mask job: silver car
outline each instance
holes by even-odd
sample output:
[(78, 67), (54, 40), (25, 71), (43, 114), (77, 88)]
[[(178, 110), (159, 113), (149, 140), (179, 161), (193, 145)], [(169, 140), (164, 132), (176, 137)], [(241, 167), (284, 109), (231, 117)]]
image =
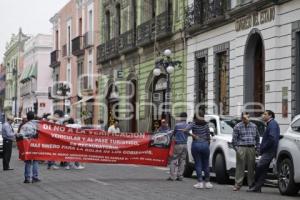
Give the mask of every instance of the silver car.
[(278, 186), (279, 190), (282, 195), (291, 195), (289, 196), (297, 195), (300, 189), (300, 161), (299, 157), (300, 153), (300, 115), (297, 115), (293, 120), (290, 125), (288, 129), (281, 137), (282, 137), (279, 142), (279, 145), (277, 153), (277, 160), (276, 164), (277, 166), (278, 182)]

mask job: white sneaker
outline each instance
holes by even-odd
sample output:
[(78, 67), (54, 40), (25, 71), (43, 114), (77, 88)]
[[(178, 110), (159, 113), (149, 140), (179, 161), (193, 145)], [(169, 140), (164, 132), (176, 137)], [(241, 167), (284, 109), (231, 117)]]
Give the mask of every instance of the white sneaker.
[(213, 187), (213, 186), (210, 182), (206, 182), (205, 184), (205, 188), (210, 189), (214, 188)]
[(80, 165), (78, 166), (74, 166), (74, 169), (76, 169), (80, 170), (86, 168), (84, 166)]
[(203, 189), (204, 187), (204, 186), (203, 182), (199, 182), (192, 187), (199, 189)]
[(65, 167), (66, 170), (70, 170), (71, 169), (69, 165)]
[(53, 165), (48, 169), (58, 170), (60, 168), (58, 166), (54, 165)]

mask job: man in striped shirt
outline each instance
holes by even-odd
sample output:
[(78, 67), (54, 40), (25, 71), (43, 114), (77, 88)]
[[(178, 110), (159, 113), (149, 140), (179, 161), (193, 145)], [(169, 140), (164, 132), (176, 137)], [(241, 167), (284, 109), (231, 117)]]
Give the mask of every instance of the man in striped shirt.
[(254, 180), (255, 161), (256, 151), (259, 147), (260, 143), (260, 138), (258, 130), (256, 125), (249, 121), (249, 113), (245, 112), (241, 114), (242, 122), (238, 123), (234, 128), (232, 142), (233, 146), (236, 151), (236, 166), (235, 181), (235, 185), (233, 189), (235, 191), (239, 191), (243, 183), (245, 168), (247, 165), (248, 175), (248, 185), (249, 187), (253, 184)]

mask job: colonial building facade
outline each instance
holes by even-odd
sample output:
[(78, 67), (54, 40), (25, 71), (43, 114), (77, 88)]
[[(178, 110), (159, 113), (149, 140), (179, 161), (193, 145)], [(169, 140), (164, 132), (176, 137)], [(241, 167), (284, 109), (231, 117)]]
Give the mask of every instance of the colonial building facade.
[(2, 123), (4, 119), (3, 118), (4, 113), (3, 106), (4, 108), (5, 94), (5, 69), (3, 64), (1, 62), (0, 67), (0, 120)]
[(25, 42), (30, 38), (24, 34), (21, 27), (17, 35), (13, 34), (10, 41), (7, 43), (6, 50), (4, 54), (4, 60), (3, 65), (4, 63), (6, 77), (5, 82), (6, 88), (5, 95), (4, 108), (5, 114), (11, 114), (16, 117), (21, 115), (19, 107), (20, 103), (20, 94), (19, 79), (22, 73), (23, 69), (23, 58), (24, 46)]
[[(100, 117), (109, 126), (115, 119), (119, 119), (122, 131), (152, 131), (158, 128), (160, 119), (166, 118), (172, 127), (174, 124), (174, 118), (180, 112), (186, 110), (186, 73), (185, 62), (186, 58), (185, 45), (185, 37), (183, 29), (185, 1), (179, 0), (121, 0), (110, 1), (106, 0), (100, 3), (99, 8), (101, 29), (100, 27), (100, 44), (97, 48), (97, 62), (101, 75), (99, 78), (99, 87)], [(175, 67), (174, 73), (170, 75), (164, 69), (158, 77), (153, 74), (154, 67), (157, 67), (157, 61), (163, 58), (163, 53), (165, 49), (170, 49), (173, 53), (171, 57), (173, 60), (180, 61), (181, 65)]]
[(49, 55), (52, 49), (52, 35), (47, 35), (39, 34), (26, 41), (24, 48), (23, 61), (24, 59), (24, 68), (22, 73), (19, 79), (20, 91), (20, 110), (24, 116), (28, 111), (34, 111), (38, 116), (42, 116), (45, 113), (52, 113), (52, 101), (48, 99), (48, 88), (52, 83), (51, 69), (49, 68), (50, 60)]
[(228, 1), (222, 0), (200, 1), (189, 0), (189, 5), (186, 11), (186, 21), (185, 28), (187, 35), (187, 103), (195, 106), (188, 110), (193, 113), (197, 105), (202, 104), (208, 113), (216, 113), (226, 115), (240, 115), (240, 111), (247, 110), (254, 116), (259, 116), (264, 109), (270, 109), (274, 111), (283, 131), (295, 115), (300, 113), (300, 73), (299, 68), (300, 14), (300, 1), (294, 0), (279, 0), (275, 1), (263, 0), (248, 0), (242, 1), (234, 0)]
[(50, 20), (53, 25), (53, 50), (51, 53), (51, 61), (50, 66), (53, 70), (53, 76), (54, 84), (49, 90), (51, 94), (50, 96), (53, 100), (54, 105), (53, 110), (61, 109), (75, 118), (79, 119), (83, 119), (82, 123), (89, 123), (87, 124), (98, 123), (97, 106), (94, 107), (95, 96), (97, 93), (97, 83), (96, 50), (97, 42), (99, 38), (99, 24), (97, 15), (98, 1), (88, 0), (72, 0), (67, 4)]

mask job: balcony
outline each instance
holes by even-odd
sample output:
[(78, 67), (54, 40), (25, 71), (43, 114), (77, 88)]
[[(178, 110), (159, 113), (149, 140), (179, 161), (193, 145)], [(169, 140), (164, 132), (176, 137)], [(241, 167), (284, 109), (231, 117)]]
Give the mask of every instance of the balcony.
[(59, 56), (59, 50), (53, 50), (55, 51), (51, 52), (50, 57), (51, 55), (50, 62), (50, 67), (53, 68), (58, 67), (60, 65)]
[(84, 39), (83, 41), (84, 37), (83, 36), (79, 36), (75, 38), (72, 41), (72, 53), (73, 55), (78, 57), (79, 56), (83, 55), (84, 53)]
[(172, 34), (172, 28), (171, 13), (167, 11), (162, 13), (156, 17), (156, 35), (157, 39), (159, 39), (163, 38)]
[(99, 64), (103, 62), (107, 61), (111, 59), (119, 56), (119, 38), (113, 38), (105, 43), (101, 44), (97, 47), (97, 63)]
[(224, 21), (225, 17), (226, 5), (226, 1), (222, 0), (215, 0), (211, 1), (194, 1), (194, 4), (192, 4), (186, 8), (185, 15), (185, 28), (189, 30), (194, 29), (199, 29), (203, 28), (203, 29), (207, 28), (212, 27), (217, 24)]
[(88, 48), (93, 46), (93, 32), (91, 31), (87, 32), (84, 34), (84, 48)]
[(105, 60), (105, 43), (101, 44), (98, 46), (97, 47), (97, 64), (99, 64)]
[(155, 19), (152, 19), (142, 24), (137, 27), (137, 44), (138, 46), (142, 46), (146, 45), (150, 43), (154, 40), (155, 32)]
[(119, 52), (124, 54), (125, 53), (129, 52), (135, 49), (136, 49), (135, 36), (135, 32), (132, 28), (132, 30), (130, 30), (120, 35), (119, 44)]

